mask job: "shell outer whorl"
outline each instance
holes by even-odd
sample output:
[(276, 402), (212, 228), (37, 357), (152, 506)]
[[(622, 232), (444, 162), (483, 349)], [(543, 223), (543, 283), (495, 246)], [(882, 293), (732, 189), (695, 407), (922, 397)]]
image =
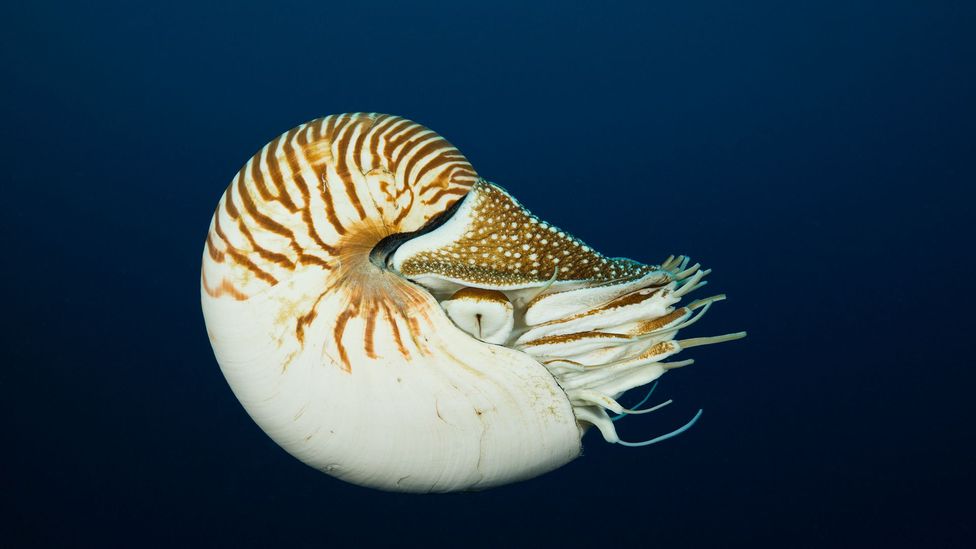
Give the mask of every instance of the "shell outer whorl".
[(206, 241), (203, 270), (204, 289), (212, 298), (227, 296), (240, 301), (273, 285), (303, 267), (334, 269), (345, 242), (362, 238), (354, 233), (359, 226), (370, 225), (370, 233), (380, 236), (415, 230), (466, 193), (478, 176), (459, 150), (427, 128), (397, 116), (357, 113), (325, 117), (293, 128), (267, 144), (241, 168), (218, 203)]
[[(292, 310), (288, 316), (294, 317), (291, 332), (301, 346), (309, 324), (317, 318), (317, 306), (323, 295), (341, 286), (348, 289), (347, 308), (341, 313), (334, 339), (343, 369), (350, 369), (342, 343), (342, 330), (352, 317), (365, 315), (391, 324), (391, 330), (400, 338), (420, 329), (417, 319), (406, 314), (419, 299), (407, 288), (398, 286), (392, 297), (379, 295), (385, 286), (365, 283), (364, 275), (376, 275), (367, 262), (375, 245), (388, 236), (415, 231), (459, 200), (478, 177), (475, 171), (459, 151), (434, 132), (409, 120), (390, 115), (357, 113), (325, 117), (293, 128), (267, 144), (241, 168), (220, 200), (206, 240), (201, 277), (203, 294), (212, 299), (247, 300), (309, 268), (325, 271), (327, 280), (303, 310)], [(372, 330), (367, 330), (366, 348), (372, 348)], [(402, 326), (395, 325), (402, 316)]]

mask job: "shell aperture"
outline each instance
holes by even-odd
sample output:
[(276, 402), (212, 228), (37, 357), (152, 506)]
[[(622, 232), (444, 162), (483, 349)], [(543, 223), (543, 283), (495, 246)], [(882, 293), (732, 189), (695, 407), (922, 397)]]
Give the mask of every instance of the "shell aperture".
[(603, 281), (627, 277), (648, 272), (652, 268), (627, 259), (608, 259), (565, 232), (533, 215), (504, 190), (495, 185), (482, 180), (476, 183), (450, 219), (438, 228), (404, 244), (394, 253), (392, 267), (407, 277), (436, 285), (432, 278), (481, 287), (495, 287), (514, 289), (537, 286), (554, 276), (561, 281)]
[(576, 239), (532, 215), (500, 187), (482, 180), (459, 151), (429, 129), (396, 116), (358, 113), (326, 117), (297, 127), (270, 142), (241, 169), (217, 205), (204, 250), (200, 294), (210, 339), (223, 373), (247, 412), (272, 439), (301, 461), (348, 482), (386, 490), (437, 492), (480, 489), (530, 478), (561, 466), (579, 455), (584, 427), (594, 424), (608, 441), (619, 442), (607, 412), (628, 413), (615, 399), (628, 390), (652, 382), (668, 369), (690, 363), (664, 361), (684, 348), (743, 336), (675, 340), (677, 331), (696, 322), (721, 295), (677, 306), (683, 296), (704, 284), (705, 270), (674, 257), (657, 266), (604, 257)]

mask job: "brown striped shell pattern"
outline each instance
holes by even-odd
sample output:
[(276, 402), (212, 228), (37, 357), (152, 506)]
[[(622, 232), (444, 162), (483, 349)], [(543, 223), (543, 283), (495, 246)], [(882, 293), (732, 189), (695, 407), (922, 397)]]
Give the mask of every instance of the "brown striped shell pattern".
[(501, 187), (480, 178), (462, 154), (434, 131), (398, 116), (359, 113), (330, 116), (297, 126), (267, 144), (245, 164), (222, 195), (212, 219), (203, 254), (201, 296), (207, 329), (218, 363), (238, 399), (257, 424), (279, 445), (304, 463), (345, 481), (378, 489), (415, 492), (476, 490), (526, 479), (548, 472), (578, 457), (585, 428), (594, 425), (608, 442), (634, 446), (658, 442), (688, 427), (638, 444), (619, 440), (612, 420), (661, 407), (627, 410), (615, 400), (628, 390), (652, 383), (667, 370), (692, 363), (670, 359), (684, 348), (743, 337), (743, 333), (707, 338), (676, 340), (677, 331), (696, 322), (722, 294), (679, 305), (685, 295), (704, 284), (705, 271), (678, 256), (655, 266), (604, 256), (569, 234), (534, 216)]

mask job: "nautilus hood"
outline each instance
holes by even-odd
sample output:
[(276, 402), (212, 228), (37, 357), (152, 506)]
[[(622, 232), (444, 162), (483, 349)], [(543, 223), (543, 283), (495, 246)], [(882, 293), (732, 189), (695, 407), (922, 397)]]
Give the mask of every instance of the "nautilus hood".
[(745, 334), (678, 340), (677, 332), (695, 323), (722, 294), (680, 305), (685, 296), (703, 285), (707, 271), (679, 256), (654, 265), (603, 256), (573, 236), (534, 216), (504, 189), (481, 178), (458, 150), (428, 128), (395, 116), (359, 113), (326, 117), (294, 128), (263, 147), (238, 173), (218, 204), (206, 242), (201, 277), (201, 296), (207, 327), (218, 363), (245, 410), (272, 439), (303, 462), (348, 482), (388, 490), (438, 492), (480, 489), (534, 477), (578, 457), (585, 428), (595, 425), (608, 442), (642, 446), (672, 436), (684, 428), (637, 444), (619, 440), (613, 422), (620, 417), (658, 409), (627, 410), (615, 400), (630, 389), (647, 385), (669, 370), (692, 362), (668, 360), (684, 348), (738, 338)]
[(551, 281), (558, 282), (557, 287), (577, 282), (618, 279), (649, 272), (652, 268), (627, 259), (608, 259), (566, 232), (534, 216), (507, 192), (497, 185), (481, 180), (476, 183), (447, 220), (436, 228), (402, 244), (393, 255), (392, 266), (396, 271), (429, 287), (437, 287), (441, 281), (467, 286), (513, 290), (538, 287)]

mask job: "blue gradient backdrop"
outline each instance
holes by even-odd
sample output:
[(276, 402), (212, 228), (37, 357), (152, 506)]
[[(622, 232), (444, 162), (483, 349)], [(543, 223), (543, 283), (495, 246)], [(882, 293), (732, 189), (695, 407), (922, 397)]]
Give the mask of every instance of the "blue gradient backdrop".
[[(820, 547), (974, 546), (972, 183), (976, 182), (974, 5), (970, 2), (847, 2), (305, 2), (25, 3), (0, 7), (0, 109), (4, 314), (0, 399), (4, 443), (0, 458), (0, 546), (261, 547), (411, 546)], [(691, 331), (698, 336), (748, 329), (747, 340), (689, 351), (698, 363), (664, 377), (657, 393), (677, 402), (664, 411), (621, 423), (622, 435), (634, 441), (674, 429), (701, 407), (706, 411), (694, 430), (645, 450), (609, 446), (590, 433), (581, 459), (539, 479), (478, 494), (421, 497), (377, 492), (342, 484), (288, 457), (251, 422), (228, 389), (212, 356), (199, 307), (199, 263), (212, 210), (232, 175), (255, 150), (284, 130), (321, 114), (376, 110), (406, 116), (433, 128), (458, 146), (484, 176), (505, 186), (533, 211), (607, 253), (652, 262), (682, 252), (714, 269), (709, 289), (730, 295)]]

